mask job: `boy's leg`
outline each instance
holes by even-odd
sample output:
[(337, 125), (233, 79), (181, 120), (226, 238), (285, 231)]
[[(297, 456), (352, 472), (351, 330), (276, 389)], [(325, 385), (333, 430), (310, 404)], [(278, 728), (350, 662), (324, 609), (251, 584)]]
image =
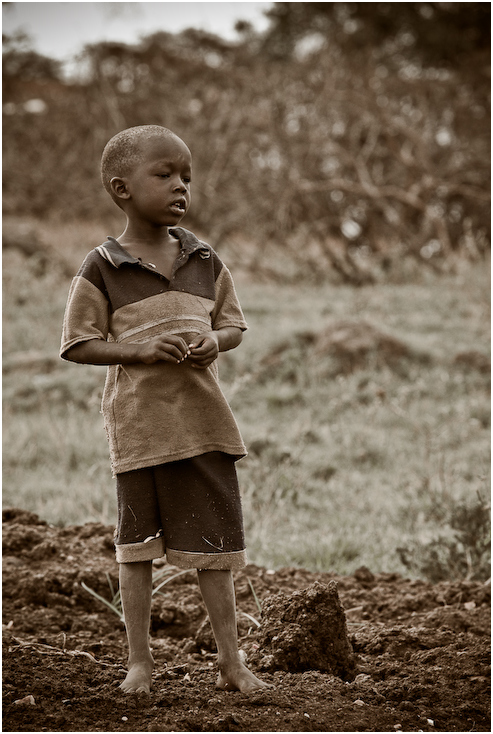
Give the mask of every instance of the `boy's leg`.
[(209, 616), (218, 649), (218, 657), (219, 675), (217, 681), (218, 687), (228, 690), (239, 690), (245, 694), (261, 688), (269, 688), (273, 686), (258, 679), (243, 663), (239, 654), (237, 636), (235, 596), (233, 580), (231, 571), (215, 570), (198, 570), (199, 585)]
[(128, 666), (127, 676), (120, 686), (125, 693), (150, 692), (151, 678), (154, 662), (151, 654), (149, 642), (149, 633), (152, 590), (152, 561), (120, 563), (120, 592), (129, 647)]

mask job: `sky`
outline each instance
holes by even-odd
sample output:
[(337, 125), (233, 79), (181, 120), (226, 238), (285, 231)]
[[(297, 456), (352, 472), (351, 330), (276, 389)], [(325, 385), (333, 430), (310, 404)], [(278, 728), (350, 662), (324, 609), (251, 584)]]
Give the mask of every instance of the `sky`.
[(87, 43), (93, 43), (105, 40), (135, 43), (139, 41), (140, 36), (162, 30), (174, 33), (190, 27), (207, 30), (230, 40), (237, 38), (234, 27), (237, 20), (249, 20), (257, 30), (264, 30), (268, 24), (262, 12), (271, 6), (272, 2), (189, 2), (185, 1), (176, 3), (158, 2), (19, 2), (3, 3), (3, 33), (9, 35), (19, 30), (26, 32), (31, 38), (35, 50), (44, 55), (64, 61), (70, 60)]

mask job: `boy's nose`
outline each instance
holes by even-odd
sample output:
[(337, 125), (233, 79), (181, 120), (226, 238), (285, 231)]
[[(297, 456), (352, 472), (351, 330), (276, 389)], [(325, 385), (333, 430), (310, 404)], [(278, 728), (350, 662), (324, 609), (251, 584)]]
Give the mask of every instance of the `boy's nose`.
[(179, 180), (174, 184), (173, 191), (187, 192), (187, 187), (185, 183), (183, 181)]

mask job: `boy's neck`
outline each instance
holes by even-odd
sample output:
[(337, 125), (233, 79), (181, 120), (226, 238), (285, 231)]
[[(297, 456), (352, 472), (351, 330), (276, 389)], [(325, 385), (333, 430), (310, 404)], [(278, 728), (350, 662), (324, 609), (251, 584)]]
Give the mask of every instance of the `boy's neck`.
[(124, 246), (137, 246), (147, 248), (165, 246), (171, 241), (175, 239), (170, 235), (168, 226), (156, 227), (150, 227), (146, 228), (133, 226), (129, 221), (124, 231), (117, 239)]

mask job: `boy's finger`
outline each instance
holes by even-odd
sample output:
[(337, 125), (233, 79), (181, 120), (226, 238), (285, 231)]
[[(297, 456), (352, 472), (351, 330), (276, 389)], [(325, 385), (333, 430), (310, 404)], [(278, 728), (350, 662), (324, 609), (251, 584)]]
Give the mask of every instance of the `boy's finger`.
[(184, 340), (180, 340), (180, 342), (178, 346), (179, 350), (181, 351), (183, 355), (189, 354), (190, 353), (190, 349)]
[(178, 350), (181, 356), (185, 356), (189, 354), (190, 350), (185, 341), (180, 337), (171, 336), (173, 338), (167, 338), (163, 345), (164, 349), (167, 350), (170, 348)]
[(163, 353), (161, 359), (175, 363), (180, 363), (183, 359), (182, 355), (178, 353), (164, 352)]
[(180, 362), (188, 356), (188, 352), (183, 353), (179, 347), (173, 345), (167, 344), (160, 349), (163, 360), (168, 360), (173, 361)]
[(200, 347), (191, 350), (190, 356), (192, 357), (194, 356), (198, 358), (202, 358), (208, 354), (210, 350), (208, 349), (204, 346), (200, 346)]
[(198, 337), (188, 344), (188, 349), (193, 350), (191, 349), (195, 350), (199, 348), (204, 342), (205, 341), (203, 337)]

